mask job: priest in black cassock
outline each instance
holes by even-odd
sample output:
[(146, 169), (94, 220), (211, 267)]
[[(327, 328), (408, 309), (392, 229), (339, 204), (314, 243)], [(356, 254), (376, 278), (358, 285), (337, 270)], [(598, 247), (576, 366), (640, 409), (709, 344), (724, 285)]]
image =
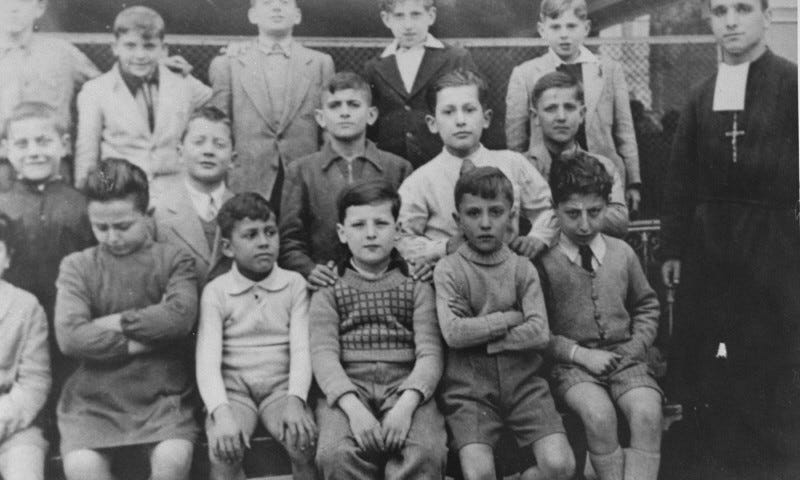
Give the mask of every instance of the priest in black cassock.
[[(769, 51), (764, 38), (770, 21), (769, 0), (709, 0), (711, 26), (723, 54), (719, 71), (692, 92), (677, 130), (665, 181), (661, 256), (665, 261), (662, 272), (666, 284), (677, 286), (675, 334), (670, 344), (668, 392), (690, 407), (710, 403), (715, 420), (708, 425), (710, 444), (704, 453), (722, 452), (716, 472), (722, 478), (783, 478), (800, 453), (800, 225), (798, 221), (798, 120), (797, 65)], [(726, 355), (727, 361), (714, 360)]]

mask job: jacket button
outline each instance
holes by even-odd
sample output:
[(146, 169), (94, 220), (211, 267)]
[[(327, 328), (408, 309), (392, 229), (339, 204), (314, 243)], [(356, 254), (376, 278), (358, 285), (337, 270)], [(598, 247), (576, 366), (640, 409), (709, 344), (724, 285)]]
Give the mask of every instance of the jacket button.
[(406, 137), (410, 139), (414, 137), (413, 133), (409, 132), (407, 132), (406, 135)]
[(411, 106), (409, 105), (404, 105), (404, 110), (409, 111), (411, 111)]

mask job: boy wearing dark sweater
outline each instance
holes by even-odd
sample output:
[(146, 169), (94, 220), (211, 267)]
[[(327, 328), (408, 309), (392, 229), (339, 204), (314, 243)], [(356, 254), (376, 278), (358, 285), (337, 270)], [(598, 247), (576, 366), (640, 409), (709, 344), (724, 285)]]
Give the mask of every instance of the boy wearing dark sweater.
[(537, 463), (522, 473), (522, 479), (571, 479), (575, 462), (546, 381), (538, 375), (542, 360), (541, 352), (548, 346), (550, 338), (545, 307), (537, 272), (528, 258), (514, 253), (503, 243), (504, 236), (516, 219), (512, 213), (513, 189), (511, 181), (496, 167), (479, 167), (463, 174), (455, 185), (456, 221), (466, 240), (456, 251), (439, 261), (434, 272), (438, 320), (448, 349), (442, 387), (442, 401), (453, 449), (458, 451), (462, 471), (466, 479), (495, 479), (494, 449), (503, 431), (509, 431), (520, 448), (532, 448)]
[[(541, 273), (552, 334), (550, 350), (556, 361), (552, 374), (555, 394), (580, 416), (585, 426), (590, 459), (600, 480), (656, 480), (659, 466), (661, 431), (661, 392), (645, 360), (645, 354), (655, 339), (658, 326), (659, 306), (656, 294), (649, 285), (635, 253), (625, 242), (599, 233), (605, 216), (612, 180), (604, 166), (590, 155), (581, 152), (567, 160), (550, 181), (557, 214), (561, 223), (559, 243), (541, 258)], [(616, 404), (627, 418), (631, 432), (630, 449), (621, 450), (617, 437)]]
[(442, 347), (435, 312), (433, 291), (429, 284), (413, 280), (394, 247), (400, 198), (391, 184), (380, 179), (351, 185), (344, 190), (338, 200), (339, 223), (337, 229), (341, 243), (346, 243), (351, 256), (341, 264), (335, 284), (318, 290), (311, 299), (311, 355), (313, 372), (327, 399), (318, 403), (317, 416), (320, 434), (316, 460), (319, 472), (324, 479), (357, 479), (444, 478), (447, 451), (444, 420), (431, 398), (442, 374)]

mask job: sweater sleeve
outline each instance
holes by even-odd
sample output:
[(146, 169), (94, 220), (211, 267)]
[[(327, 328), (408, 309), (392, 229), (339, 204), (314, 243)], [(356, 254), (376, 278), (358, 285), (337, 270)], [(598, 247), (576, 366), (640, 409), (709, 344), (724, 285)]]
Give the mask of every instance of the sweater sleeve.
[(443, 372), (443, 353), (440, 332), (436, 317), (435, 302), (432, 286), (425, 282), (415, 282), (415, 295), (414, 299), (413, 326), (416, 360), (412, 371), (399, 388), (400, 391), (412, 389), (421, 393), (423, 403), (431, 398)]
[(291, 283), (292, 295), (292, 307), (289, 328), (289, 340), (290, 356), (288, 393), (306, 401), (312, 378), (312, 371), (309, 342), (309, 298), (306, 283), (297, 274), (293, 274), (296, 280)]
[(195, 363), (196, 377), (199, 392), (208, 412), (212, 412), (221, 405), (228, 402), (227, 396), (221, 369), (225, 315), (224, 306), (220, 298), (221, 295), (217, 287), (218, 283), (212, 282), (206, 286), (201, 296), (200, 313), (196, 345), (196, 359)]
[(357, 388), (350, 380), (341, 364), (339, 334), (339, 326), (340, 320), (337, 310), (333, 287), (327, 287), (314, 293), (311, 299), (309, 315), (311, 320), (310, 337), (311, 362), (314, 375), (328, 402), (331, 407), (335, 406), (341, 396), (349, 392), (356, 392)]
[(631, 319), (631, 339), (618, 347), (617, 351), (634, 358), (642, 358), (657, 336), (660, 311), (656, 293), (649, 284), (638, 259), (631, 250), (626, 249), (628, 266), (628, 286), (626, 294), (626, 306)]

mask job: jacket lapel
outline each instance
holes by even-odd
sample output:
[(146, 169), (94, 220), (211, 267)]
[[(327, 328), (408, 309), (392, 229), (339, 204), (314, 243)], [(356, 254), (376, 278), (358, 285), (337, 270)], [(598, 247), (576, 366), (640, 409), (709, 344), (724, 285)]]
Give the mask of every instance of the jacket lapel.
[[(217, 227), (214, 240), (213, 249), (210, 253), (209, 260), (209, 265), (208, 272), (212, 272), (222, 258), (223, 257), (221, 249), (221, 233), (219, 227)], [(222, 199), (224, 204), (228, 200), (234, 196), (232, 192), (226, 188), (225, 192)]]
[(439, 74), (440, 71), (446, 63), (447, 59), (443, 54), (444, 50), (436, 48), (426, 48), (420, 66), (413, 85), (410, 97), (413, 97), (419, 93), (423, 86), (427, 85), (430, 80)]
[(404, 99), (409, 97), (409, 92), (407, 92), (404, 85), (398, 68), (396, 59), (394, 55), (382, 58), (377, 62), (376, 69), (377, 74), (394, 90)]
[(241, 75), (232, 75), (233, 78), (240, 78), (243, 89), (253, 104), (259, 114), (264, 120), (267, 128), (274, 131), (272, 115), (269, 113), (272, 111), (269, 93), (266, 84), (259, 66), (262, 62), (258, 61), (257, 56), (260, 55), (257, 46), (254, 46), (245, 53), (231, 60), (231, 69), (235, 68), (241, 70)]
[(133, 95), (123, 79), (119, 69), (119, 65), (115, 65), (114, 70), (115, 73), (112, 88), (118, 95), (114, 96), (120, 100), (120, 106), (119, 104), (120, 113), (136, 126), (140, 133), (149, 137), (151, 133), (147, 118), (143, 114)]
[(173, 101), (180, 93), (179, 78), (165, 67), (159, 66), (158, 98), (156, 103), (155, 122), (153, 134), (157, 135), (161, 132), (165, 132), (169, 120), (167, 112), (175, 111), (172, 107)]
[(178, 237), (180, 237), (190, 248), (200, 256), (208, 261), (211, 257), (212, 253), (206, 241), (202, 226), (192, 203), (184, 186), (181, 186), (181, 192), (177, 197), (175, 203), (167, 206), (167, 210), (172, 216), (170, 227)]
[(589, 116), (593, 116), (603, 89), (605, 84), (604, 78), (602, 77), (601, 66), (599, 62), (586, 62), (582, 64), (582, 69), (587, 120)]
[(310, 86), (312, 72), (307, 71), (311, 68), (312, 59), (299, 44), (293, 41), (291, 45), (289, 76), (286, 88), (289, 93), (287, 103), (284, 107), (283, 115), (279, 122), (278, 133), (282, 132), (286, 128), (290, 121), (295, 115), (302, 104)]

